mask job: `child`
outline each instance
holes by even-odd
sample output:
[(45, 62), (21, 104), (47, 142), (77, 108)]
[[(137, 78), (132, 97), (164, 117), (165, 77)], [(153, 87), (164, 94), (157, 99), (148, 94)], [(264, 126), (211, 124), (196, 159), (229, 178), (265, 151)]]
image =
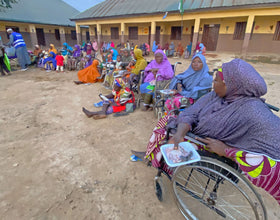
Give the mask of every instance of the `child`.
[(55, 59), (57, 63), (56, 72), (60, 72), (59, 71), (60, 68), (61, 72), (64, 72), (63, 68), (64, 62), (64, 58), (61, 53), (60, 51), (55, 58)]
[(103, 85), (106, 87), (104, 88), (112, 89), (113, 82), (114, 80), (114, 76), (118, 75), (120, 69), (121, 70), (122, 68), (121, 63), (122, 65), (121, 59), (121, 55), (118, 55), (117, 57), (117, 61), (115, 67), (115, 69), (106, 74)]

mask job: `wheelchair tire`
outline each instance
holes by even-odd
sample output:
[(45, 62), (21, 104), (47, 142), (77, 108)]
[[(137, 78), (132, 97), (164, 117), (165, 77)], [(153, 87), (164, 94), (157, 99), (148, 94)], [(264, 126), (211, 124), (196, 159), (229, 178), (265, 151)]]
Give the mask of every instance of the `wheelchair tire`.
[(167, 202), (169, 200), (168, 193), (167, 189), (162, 176), (156, 176), (154, 180), (154, 183), (155, 193), (157, 197), (160, 202)]
[(222, 219), (253, 219), (262, 220), (267, 219), (266, 210), (260, 197), (249, 180), (243, 175), (228, 165), (216, 159), (202, 156), (200, 161), (190, 164), (178, 167), (175, 169), (172, 179), (173, 194), (178, 207), (183, 215), (187, 219), (213, 219), (217, 220)]

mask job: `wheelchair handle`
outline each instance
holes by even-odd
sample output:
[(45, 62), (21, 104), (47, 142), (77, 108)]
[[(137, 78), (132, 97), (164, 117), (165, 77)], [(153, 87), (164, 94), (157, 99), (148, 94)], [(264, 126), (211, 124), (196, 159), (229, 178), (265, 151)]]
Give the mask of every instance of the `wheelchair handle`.
[(279, 112), (280, 109), (279, 108), (274, 106), (267, 103), (265, 103), (270, 109), (275, 111), (278, 112)]

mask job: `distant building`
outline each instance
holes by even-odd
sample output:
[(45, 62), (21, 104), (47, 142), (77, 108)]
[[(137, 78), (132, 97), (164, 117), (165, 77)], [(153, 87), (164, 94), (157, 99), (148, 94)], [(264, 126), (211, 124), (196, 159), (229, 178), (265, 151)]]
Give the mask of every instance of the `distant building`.
[[(76, 22), (76, 31), (80, 34), (80, 25), (89, 25), (90, 38), (98, 38), (98, 42), (113, 40), (116, 43), (124, 43), (128, 40), (137, 44), (148, 42), (151, 46), (154, 40), (162, 44), (173, 42), (177, 45), (180, 41), (185, 47), (191, 40), (194, 47), (198, 41), (203, 43), (206, 47), (208, 51), (226, 51), (245, 54), (249, 52), (274, 53), (279, 53), (280, 49), (280, 0), (210, 0), (185, 0), (181, 9), (181, 14), (178, 8), (180, 0), (107, 0), (71, 18), (71, 20)], [(78, 35), (78, 42), (82, 38)]]
[[(49, 47), (49, 44), (53, 43), (56, 47), (60, 47), (65, 41), (70, 45), (76, 45), (77, 39), (75, 23), (68, 19), (80, 12), (71, 6), (60, 0), (20, 0), (17, 4), (13, 4), (11, 9), (6, 9), (0, 12), (0, 34), (4, 42), (8, 42), (8, 36), (6, 32), (7, 28), (13, 28), (15, 32), (20, 32), (23, 36), (28, 48), (33, 48), (37, 44), (43, 47)], [(85, 40), (89, 39), (88, 28), (82, 28), (82, 39)]]

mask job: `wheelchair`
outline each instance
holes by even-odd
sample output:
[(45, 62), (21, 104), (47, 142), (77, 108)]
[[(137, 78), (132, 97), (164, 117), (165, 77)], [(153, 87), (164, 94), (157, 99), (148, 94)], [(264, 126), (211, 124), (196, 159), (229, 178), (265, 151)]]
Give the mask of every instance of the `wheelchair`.
[[(193, 133), (188, 132), (184, 138), (185, 141), (196, 145), (197, 151), (201, 157), (201, 160), (193, 163), (172, 168), (168, 166), (162, 157), (158, 168), (157, 174), (154, 179), (154, 183), (155, 193), (159, 201), (163, 201), (168, 198), (164, 193), (166, 189), (163, 180), (163, 174), (168, 177), (171, 183), (173, 197), (180, 211), (185, 218), (193, 220), (198, 219), (250, 219), (267, 220), (267, 212), (261, 197), (257, 192), (252, 184), (242, 172), (237, 164), (229, 158), (218, 156), (217, 154), (207, 151), (204, 143), (198, 141)], [(165, 139), (160, 145), (167, 143), (171, 136), (171, 128), (169, 128)], [(280, 109), (267, 103), (265, 104), (272, 110), (279, 111)], [(169, 115), (179, 115), (180, 109), (169, 112)]]
[[(164, 110), (166, 100), (173, 97), (173, 92), (169, 89), (168, 89), (170, 82), (166, 87), (160, 90), (159, 90), (155, 93), (154, 106), (154, 115), (158, 120), (164, 115), (165, 109)], [(207, 89), (199, 92), (198, 96), (199, 98), (211, 91), (211, 89)], [(212, 76), (219, 70), (217, 69), (213, 69), (214, 70), (207, 72), (210, 73), (208, 74)], [(188, 105), (190, 105), (190, 103), (185, 104)], [(195, 99), (194, 101), (196, 101)], [(184, 107), (186, 107), (185, 105)]]
[[(168, 88), (170, 83), (172, 79), (168, 80), (159, 81), (157, 80), (160, 75), (161, 74), (157, 74), (156, 77), (155, 89), (154, 94), (153, 103), (156, 103), (157, 101), (157, 96), (158, 98), (160, 94), (160, 90), (163, 90)], [(144, 81), (144, 70), (141, 70), (140, 73), (140, 78), (139, 83), (137, 89), (138, 96), (137, 101), (137, 106), (139, 109), (141, 102), (143, 99), (140, 90), (140, 86)], [(176, 62), (175, 64), (171, 65), (173, 70), (174, 74), (172, 78), (175, 76), (176, 69), (178, 64), (183, 64), (180, 62)]]

